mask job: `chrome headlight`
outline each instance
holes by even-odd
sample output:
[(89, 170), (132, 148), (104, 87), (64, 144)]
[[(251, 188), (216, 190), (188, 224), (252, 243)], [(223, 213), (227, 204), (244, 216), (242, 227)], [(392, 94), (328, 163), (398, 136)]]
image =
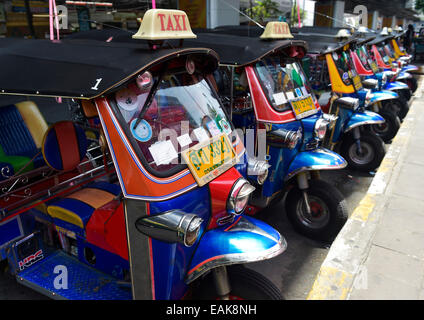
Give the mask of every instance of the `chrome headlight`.
[(338, 118), (339, 117), (333, 114), (329, 114), (323, 113), (322, 118), (327, 121), (328, 128), (331, 130), (334, 126), (335, 125)]
[(231, 213), (237, 214), (237, 215), (242, 213), (246, 207), (249, 199), (250, 194), (255, 190), (255, 187), (250, 184), (247, 180), (241, 178), (236, 181), (230, 193), (229, 197), (227, 201), (227, 211)]
[(321, 118), (317, 120), (314, 127), (314, 136), (319, 140), (323, 140), (325, 136), (327, 129), (328, 122), (325, 119)]
[(266, 161), (262, 161), (251, 158), (249, 158), (248, 161), (248, 169), (247, 174), (249, 175), (253, 175), (257, 176), (256, 180), (259, 185), (262, 185), (265, 181), (268, 176), (269, 170), (268, 170), (270, 166)]
[(139, 218), (136, 222), (136, 227), (138, 231), (150, 237), (166, 242), (179, 242), (188, 247), (192, 246), (194, 244), (198, 237), (203, 219), (194, 214), (190, 214), (177, 210), (171, 211), (156, 215)]

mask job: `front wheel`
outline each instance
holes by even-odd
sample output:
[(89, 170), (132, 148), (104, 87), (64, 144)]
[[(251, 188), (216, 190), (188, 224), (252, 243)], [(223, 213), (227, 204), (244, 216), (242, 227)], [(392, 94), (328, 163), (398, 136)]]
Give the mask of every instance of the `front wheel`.
[(414, 92), (415, 94), (415, 90), (416, 91), (418, 86), (416, 78), (412, 77), (412, 78), (406, 80), (406, 83), (409, 87), (413, 94)]
[(290, 221), (298, 232), (312, 239), (329, 242), (335, 238), (347, 220), (348, 215), (346, 207), (346, 203), (343, 196), (337, 188), (322, 180), (309, 180), (309, 187), (306, 191), (310, 209), (310, 213), (308, 213), (303, 195), (303, 191), (296, 187), (290, 190), (286, 199), (286, 211)]
[[(255, 271), (240, 265), (227, 266), (228, 279), (230, 283), (231, 289), (229, 296), (229, 300), (282, 300), (283, 298), (280, 290), (267, 278)], [(193, 298), (197, 300), (216, 300), (220, 299), (216, 293), (212, 272), (210, 272), (205, 278), (201, 280), (198, 287), (193, 291)]]
[[(403, 94), (398, 92), (399, 97), (398, 99), (388, 100), (385, 105), (384, 103), (382, 108), (387, 108), (395, 111), (400, 120), (402, 121), (405, 117), (409, 111), (409, 106), (408, 101)], [(408, 91), (410, 90), (400, 90), (400, 92)]]
[(340, 149), (340, 153), (344, 159), (348, 162), (348, 166), (352, 169), (365, 172), (374, 171), (380, 164), (386, 153), (384, 143), (381, 138), (372, 132), (362, 131), (358, 142), (351, 134), (345, 136)]
[(396, 113), (393, 111), (386, 110), (382, 110), (378, 113), (385, 119), (385, 123), (370, 125), (371, 131), (377, 135), (386, 143), (390, 142), (396, 135), (401, 125), (400, 120)]

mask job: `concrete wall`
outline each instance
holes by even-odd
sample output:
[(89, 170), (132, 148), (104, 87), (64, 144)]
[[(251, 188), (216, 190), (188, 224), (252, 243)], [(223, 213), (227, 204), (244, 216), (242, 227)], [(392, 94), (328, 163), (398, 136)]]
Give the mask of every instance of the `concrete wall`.
[(226, 0), (222, 1), (218, 0), (208, 0), (208, 19), (207, 24), (208, 28), (214, 28), (218, 26), (225, 25), (239, 25), (240, 21), (240, 16), (239, 12), (230, 7), (229, 5), (238, 9), (240, 8), (240, 0)]

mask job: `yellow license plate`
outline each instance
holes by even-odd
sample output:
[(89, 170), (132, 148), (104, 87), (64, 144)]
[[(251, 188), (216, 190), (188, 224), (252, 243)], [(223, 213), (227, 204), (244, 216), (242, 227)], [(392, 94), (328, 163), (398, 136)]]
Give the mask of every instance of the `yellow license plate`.
[(356, 90), (358, 90), (362, 89), (362, 83), (360, 77), (357, 75), (356, 75), (352, 78), (353, 84)]
[(235, 151), (226, 134), (223, 134), (204, 143), (201, 143), (187, 150), (182, 154), (185, 161), (199, 186), (203, 186), (204, 185), (226, 171), (237, 162), (237, 157)]
[(378, 73), (379, 71), (379, 69), (377, 65), (373, 60), (370, 64), (370, 66), (372, 70), (374, 73)]
[(300, 119), (316, 113), (317, 111), (316, 107), (313, 101), (311, 96), (307, 96), (309, 97), (303, 98), (298, 100), (290, 101), (294, 114), (295, 112), (296, 119)]

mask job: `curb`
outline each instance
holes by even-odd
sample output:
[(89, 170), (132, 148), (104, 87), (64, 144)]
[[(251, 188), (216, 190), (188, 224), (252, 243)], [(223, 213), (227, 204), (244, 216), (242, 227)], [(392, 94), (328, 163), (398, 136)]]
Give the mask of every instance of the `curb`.
[(351, 290), (355, 284), (355, 278), (362, 271), (361, 267), (367, 258), (376, 229), (385, 210), (387, 200), (393, 188), (390, 184), (399, 174), (403, 159), (406, 155), (404, 151), (408, 145), (409, 140), (415, 127), (415, 120), (418, 108), (416, 108), (417, 98), (421, 98), (424, 87), (424, 82), (420, 78), (420, 83), (410, 104), (410, 109), (375, 175), (367, 192), (353, 212), (332, 244), (326, 258), (322, 264), (306, 300), (343, 300), (348, 299)]

